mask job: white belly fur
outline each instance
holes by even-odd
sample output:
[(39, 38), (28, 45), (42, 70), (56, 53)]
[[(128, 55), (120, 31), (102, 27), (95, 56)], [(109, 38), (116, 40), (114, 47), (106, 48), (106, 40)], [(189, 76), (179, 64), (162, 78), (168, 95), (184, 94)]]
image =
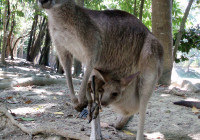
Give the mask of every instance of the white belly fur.
[(78, 37), (73, 34), (70, 33), (66, 31), (65, 33), (62, 32), (58, 30), (54, 32), (53, 31), (53, 35), (52, 33), (54, 39), (53, 42), (57, 49), (63, 50), (64, 51), (59, 51), (60, 53), (65, 52), (63, 49), (67, 50), (68, 51), (77, 59), (83, 63), (86, 64), (87, 62), (86, 57), (87, 59), (88, 54), (84, 48), (83, 44), (79, 41)]

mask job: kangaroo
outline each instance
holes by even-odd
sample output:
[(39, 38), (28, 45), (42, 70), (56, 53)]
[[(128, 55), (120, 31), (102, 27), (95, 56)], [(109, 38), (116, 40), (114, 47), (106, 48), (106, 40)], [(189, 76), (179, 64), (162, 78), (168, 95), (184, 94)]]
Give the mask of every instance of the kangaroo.
[[(139, 118), (137, 134), (136, 140), (141, 140), (144, 138), (143, 135), (145, 116), (147, 105), (150, 98), (157, 82), (162, 73), (163, 54), (163, 50), (162, 46), (156, 38), (150, 33), (145, 39), (141, 49), (139, 58), (138, 59), (138, 63), (132, 65), (132, 69), (128, 70), (130, 67), (120, 67), (116, 70), (110, 70), (109, 72), (110, 67), (97, 67), (102, 65), (101, 63), (105, 64), (108, 58), (110, 57), (106, 56), (107, 59), (100, 59), (96, 63), (99, 65), (96, 65), (91, 74), (92, 78), (94, 75), (96, 79), (95, 91), (96, 91), (97, 98), (101, 98), (94, 100), (100, 102), (99, 104), (103, 106), (110, 106), (115, 111), (119, 114), (118, 121), (113, 125), (118, 129), (122, 129), (129, 120), (131, 116), (139, 111)], [(91, 111), (92, 99), (90, 94), (91, 92), (91, 77), (88, 81), (88, 90), (87, 94), (90, 119), (91, 119)], [(95, 117), (99, 113), (95, 111)], [(100, 58), (102, 56), (105, 54), (100, 54)], [(130, 59), (129, 61), (135, 61)], [(103, 69), (104, 71), (100, 70)]]
[[(75, 4), (74, 0), (39, 0), (38, 2), (39, 6), (45, 9), (48, 15), (49, 28), (52, 41), (55, 46), (60, 61), (66, 74), (66, 79), (70, 92), (70, 96), (76, 110), (81, 111), (88, 103), (86, 96), (87, 83), (92, 71), (94, 68), (105, 73), (109, 73), (112, 80), (119, 82), (120, 79), (128, 77), (140, 71), (140, 74), (130, 82), (130, 84), (126, 85), (123, 92), (127, 96), (120, 97), (128, 100), (131, 105), (123, 112), (129, 116), (134, 112), (130, 112), (132, 106), (138, 105), (140, 115), (139, 132), (137, 134), (137, 140), (141, 140), (143, 135), (144, 116), (147, 103), (153, 91), (153, 89), (158, 78), (161, 73), (163, 51), (162, 46), (159, 42), (143, 24), (134, 16), (126, 12), (118, 10), (111, 10), (99, 11), (86, 9)], [(71, 71), (72, 59), (72, 55), (86, 65), (86, 69), (81, 86), (78, 99), (75, 95), (72, 83)], [(128, 104), (119, 102), (119, 106), (124, 106)], [(113, 100), (112, 104), (117, 104), (117, 101)], [(134, 101), (133, 99), (128, 96), (135, 96)], [(106, 81), (107, 85), (113, 85)], [(106, 95), (104, 91), (104, 96)]]

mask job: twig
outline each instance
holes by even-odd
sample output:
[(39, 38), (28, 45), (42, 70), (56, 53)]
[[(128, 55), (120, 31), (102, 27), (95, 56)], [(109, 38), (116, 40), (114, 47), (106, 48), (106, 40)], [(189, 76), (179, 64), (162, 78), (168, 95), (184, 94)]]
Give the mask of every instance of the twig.
[(0, 112), (4, 114), (11, 122), (11, 123), (19, 128), (24, 132), (30, 135), (31, 136), (39, 134), (53, 134), (67, 138), (82, 140), (89, 140), (89, 137), (85, 135), (79, 133), (68, 131), (64, 129), (59, 129), (55, 126), (51, 126), (47, 125), (48, 126), (43, 126), (37, 127), (33, 129), (34, 128), (28, 128), (24, 127), (24, 125), (17, 122), (10, 113), (9, 113), (4, 104), (0, 103)]

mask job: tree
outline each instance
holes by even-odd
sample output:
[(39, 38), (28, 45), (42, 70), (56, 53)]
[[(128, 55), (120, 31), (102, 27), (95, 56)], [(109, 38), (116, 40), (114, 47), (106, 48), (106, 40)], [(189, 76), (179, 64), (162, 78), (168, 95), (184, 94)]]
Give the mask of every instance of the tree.
[(9, 0), (6, 2), (5, 3), (5, 9), (4, 13), (3, 28), (4, 33), (3, 42), (2, 50), (1, 59), (2, 63), (5, 64), (6, 63), (5, 60), (6, 51), (7, 39), (7, 28), (8, 18), (7, 13), (8, 15), (7, 11), (8, 13), (9, 3), (10, 5)]
[(139, 18), (142, 22), (143, 10), (145, 0), (141, 0), (140, 9), (140, 13)]
[(190, 11), (192, 4), (194, 0), (190, 0), (184, 14), (184, 16), (181, 23), (179, 32), (178, 32), (176, 40), (175, 45), (173, 52), (173, 60), (175, 60), (176, 56), (176, 55), (180, 41), (183, 34), (184, 29), (186, 21)]
[(39, 14), (38, 16), (37, 12), (38, 12), (36, 8), (35, 12), (35, 16), (34, 17), (32, 26), (29, 40), (27, 48), (27, 56), (26, 60), (29, 61), (31, 61), (31, 57), (30, 54), (31, 48), (33, 45), (34, 40), (37, 26)]
[(160, 84), (166, 85), (170, 85), (171, 83), (171, 74), (173, 65), (172, 52), (173, 41), (172, 38), (172, 0), (152, 0), (152, 30), (155, 36), (160, 40), (163, 45), (164, 49), (164, 56), (163, 69), (163, 73), (159, 81)]
[(34, 61), (36, 57), (39, 53), (42, 45), (45, 34), (45, 33), (47, 26), (47, 21), (45, 17), (43, 17), (42, 22), (40, 25), (39, 30), (38, 36), (36, 38), (34, 42), (32, 47), (31, 48), (29, 53), (30, 57), (29, 61), (31, 62), (35, 62)]
[(45, 43), (41, 53), (40, 60), (39, 59), (39, 64), (42, 65), (48, 66), (49, 64), (49, 55), (51, 43), (51, 38), (50, 37), (49, 30), (50, 29), (46, 28), (46, 32)]

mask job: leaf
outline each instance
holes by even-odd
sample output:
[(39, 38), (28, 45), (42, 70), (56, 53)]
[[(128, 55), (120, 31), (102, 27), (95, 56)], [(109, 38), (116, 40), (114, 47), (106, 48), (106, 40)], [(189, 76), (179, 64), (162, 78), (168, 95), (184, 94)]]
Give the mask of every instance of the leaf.
[(123, 130), (124, 133), (128, 135), (135, 136), (137, 136), (135, 134), (127, 130)]
[(192, 111), (194, 114), (198, 114), (199, 112), (199, 110), (194, 106), (192, 107)]
[(14, 97), (10, 96), (6, 98), (9, 100), (13, 98)]
[(27, 118), (21, 117), (20, 119), (24, 121), (34, 121), (36, 119), (32, 118)]
[(24, 17), (24, 13), (21, 11), (15, 11), (19, 17)]
[(64, 113), (62, 112), (54, 112), (54, 114), (59, 115), (64, 115)]
[(25, 104), (29, 104), (33, 102), (30, 100), (29, 100), (25, 102)]

